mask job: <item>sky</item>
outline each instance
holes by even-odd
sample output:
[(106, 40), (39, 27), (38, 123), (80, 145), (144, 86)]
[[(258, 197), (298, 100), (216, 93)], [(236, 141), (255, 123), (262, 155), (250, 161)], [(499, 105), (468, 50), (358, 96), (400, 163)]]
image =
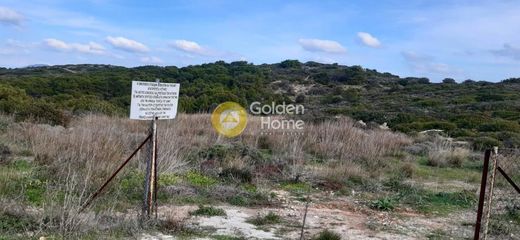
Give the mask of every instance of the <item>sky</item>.
[(448, 77), (461, 81), (468, 79), (494, 81), (520, 76), (520, 0), (428, 0), (290, 1), (274, 0), (252, 1), (187, 1), (88, 0), (84, 1), (68, 0), (27, 1), (13, 0), (0, 0), (0, 66), (13, 68), (37, 64), (110, 64), (130, 67), (146, 65), (183, 66), (219, 61), (247, 61), (255, 64), (275, 63), (288, 59), (347, 65), (358, 65), (383, 72), (388, 72), (402, 76), (427, 77), (436, 82)]

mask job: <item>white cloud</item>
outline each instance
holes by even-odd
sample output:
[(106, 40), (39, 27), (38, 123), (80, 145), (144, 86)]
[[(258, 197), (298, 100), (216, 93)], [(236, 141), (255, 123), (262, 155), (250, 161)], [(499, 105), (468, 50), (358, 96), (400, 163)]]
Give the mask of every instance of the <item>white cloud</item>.
[(24, 16), (16, 11), (12, 9), (5, 7), (0, 6), (0, 23), (6, 24), (7, 25), (11, 25), (20, 26), (24, 19)]
[(193, 54), (204, 55), (210, 55), (210, 50), (205, 48), (201, 46), (197, 43), (192, 41), (184, 40), (176, 40), (170, 44), (170, 46), (178, 50), (189, 53)]
[(115, 48), (126, 51), (131, 52), (141, 52), (141, 53), (150, 51), (149, 50), (149, 48), (145, 45), (141, 43), (134, 40), (129, 39), (122, 37), (114, 37), (108, 36), (106, 39), (108, 43), (109, 43)]
[(365, 45), (370, 47), (377, 48), (381, 46), (381, 44), (379, 40), (371, 35), (371, 34), (364, 32), (358, 32), (357, 35), (361, 42)]
[(317, 52), (338, 53), (345, 53), (346, 49), (339, 43), (335, 41), (330, 40), (312, 39), (299, 39), (299, 43), (305, 50), (313, 52)]
[(44, 44), (48, 47), (52, 49), (60, 51), (75, 52), (91, 54), (99, 54), (97, 55), (105, 54), (105, 48), (101, 45), (97, 43), (93, 42), (90, 42), (87, 44), (71, 43), (67, 43), (63, 41), (57, 39), (49, 38), (51, 39), (46, 39), (44, 40)]
[(152, 56), (148, 56), (150, 57), (143, 57), (142, 56), (141, 61), (148, 64), (159, 64), (163, 63), (162, 59), (161, 59), (158, 57)]
[(436, 62), (432, 56), (421, 54), (411, 51), (404, 51), (401, 53), (404, 58), (413, 71), (417, 73), (436, 74), (442, 74), (446, 75), (451, 74), (457, 74), (463, 71), (462, 70), (454, 68), (444, 63)]
[(502, 49), (494, 50), (490, 51), (495, 55), (498, 56), (507, 57), (511, 58), (515, 60), (520, 60), (520, 48), (518, 48), (506, 43), (507, 44), (504, 44)]

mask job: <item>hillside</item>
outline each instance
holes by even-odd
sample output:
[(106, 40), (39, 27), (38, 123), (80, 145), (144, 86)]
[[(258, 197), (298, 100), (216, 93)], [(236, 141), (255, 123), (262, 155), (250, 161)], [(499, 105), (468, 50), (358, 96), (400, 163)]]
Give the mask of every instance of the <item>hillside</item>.
[(71, 116), (89, 112), (98, 112), (110, 115), (126, 115), (129, 109), (131, 81), (160, 79), (165, 82), (181, 82), (180, 111), (189, 113), (208, 112), (219, 103), (226, 101), (235, 101), (245, 106), (254, 101), (265, 102), (295, 102), (303, 104), (308, 109), (306, 117), (315, 120), (343, 115), (367, 122), (386, 123), (393, 129), (408, 133), (431, 129), (444, 129), (449, 136), (462, 140), (470, 140), (477, 149), (497, 145), (511, 147), (520, 145), (520, 93), (520, 79), (511, 79), (496, 83), (467, 80), (462, 83), (457, 83), (451, 79), (446, 79), (441, 83), (431, 83), (427, 78), (404, 78), (388, 73), (383, 73), (358, 66), (345, 66), (334, 64), (322, 64), (314, 62), (301, 63), (295, 60), (287, 60), (277, 64), (254, 65), (246, 62), (219, 62), (179, 68), (172, 66), (165, 67), (149, 66), (130, 68), (107, 65), (78, 65), (44, 66), (10, 69), (0, 68), (0, 109), (4, 112), (15, 115), (18, 120), (31, 119), (46, 123), (66, 125)]

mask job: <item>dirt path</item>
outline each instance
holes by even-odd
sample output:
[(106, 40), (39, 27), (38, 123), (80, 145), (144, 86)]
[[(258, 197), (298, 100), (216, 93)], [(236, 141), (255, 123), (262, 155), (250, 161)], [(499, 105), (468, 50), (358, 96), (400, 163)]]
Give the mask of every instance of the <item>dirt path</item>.
[[(304, 235), (306, 239), (324, 229), (328, 229), (340, 234), (345, 239), (426, 239), (430, 237), (449, 238), (466, 238), (472, 235), (472, 226), (463, 223), (471, 223), (473, 216), (470, 211), (454, 213), (444, 217), (429, 217), (404, 209), (398, 211), (388, 212), (376, 211), (368, 208), (348, 197), (338, 197), (331, 200), (326, 200), (322, 202), (310, 204), (308, 211)], [(247, 239), (299, 239), (305, 204), (292, 198), (285, 192), (276, 192), (283, 204), (278, 208), (249, 208), (225, 205), (214, 206), (225, 210), (228, 216), (202, 217), (191, 217), (188, 212), (195, 210), (198, 206), (162, 206), (158, 212), (163, 213), (160, 217), (182, 222), (198, 229), (202, 232), (207, 232), (209, 236), (221, 235), (230, 236), (241, 236)], [(264, 215), (271, 211), (285, 219), (280, 224), (261, 226), (256, 226), (245, 221), (258, 215)], [(141, 239), (176, 239), (171, 236), (155, 234), (145, 236)], [(196, 239), (212, 239), (210, 238), (192, 238)]]

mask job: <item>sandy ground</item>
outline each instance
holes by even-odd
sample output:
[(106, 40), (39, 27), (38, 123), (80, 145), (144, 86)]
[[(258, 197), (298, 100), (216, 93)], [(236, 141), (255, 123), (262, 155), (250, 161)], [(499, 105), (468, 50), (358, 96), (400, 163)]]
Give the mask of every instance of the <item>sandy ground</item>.
[[(474, 213), (471, 209), (466, 212), (457, 212), (444, 217), (430, 217), (419, 214), (407, 209), (401, 209), (391, 212), (374, 211), (348, 197), (335, 197), (330, 200), (310, 204), (308, 210), (304, 233), (305, 239), (310, 239), (310, 237), (324, 229), (329, 229), (341, 234), (342, 239), (425, 239), (437, 232), (448, 234), (450, 239), (468, 238), (472, 236), (473, 227), (469, 224), (474, 220)], [(214, 206), (226, 210), (227, 216), (203, 217), (190, 217), (189, 212), (195, 210), (198, 206), (164, 206), (160, 207), (161, 218), (174, 219), (206, 232), (211, 236), (219, 235), (236, 236), (241, 236), (247, 239), (299, 239), (305, 206), (304, 203), (290, 197), (288, 193), (280, 191), (276, 193), (282, 202), (282, 206), (275, 208), (248, 208), (225, 205)], [(250, 218), (268, 213), (270, 211), (274, 212), (283, 218), (283, 222), (279, 224), (259, 227), (245, 221)], [(175, 237), (159, 233), (149, 234), (142, 235), (142, 240), (163, 239), (176, 239)], [(210, 238), (192, 238), (196, 239), (212, 239)]]

